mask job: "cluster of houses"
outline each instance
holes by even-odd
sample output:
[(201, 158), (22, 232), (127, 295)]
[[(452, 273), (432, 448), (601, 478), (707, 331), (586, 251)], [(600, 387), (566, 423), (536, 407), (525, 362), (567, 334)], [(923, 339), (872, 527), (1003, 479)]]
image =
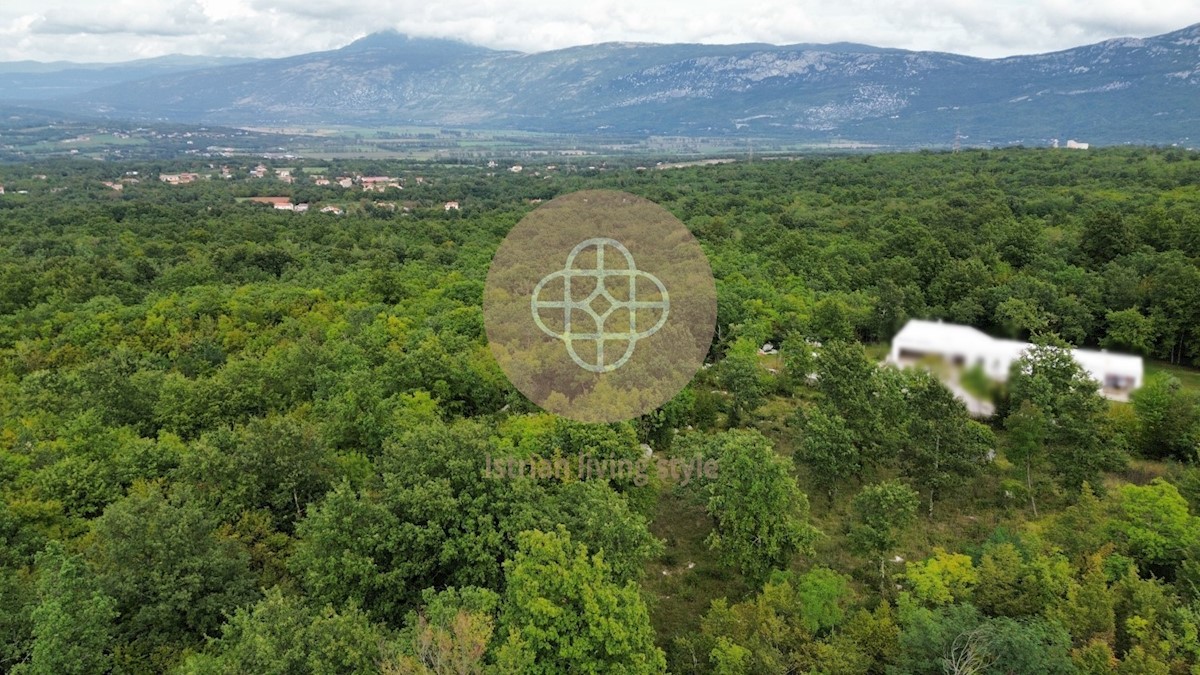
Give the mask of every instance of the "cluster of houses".
[(183, 173), (175, 173), (171, 174), (163, 173), (158, 176), (161, 182), (173, 185), (178, 185), (189, 184), (201, 178), (199, 173), (185, 172)]
[(403, 189), (398, 178), (386, 176), (360, 176), (358, 179), (359, 183), (364, 191), (376, 191), (383, 192), (390, 188), (399, 189)]
[[(319, 186), (336, 186), (346, 190), (357, 186), (364, 192), (386, 192), (391, 189), (404, 190), (406, 180), (410, 180), (417, 185), (427, 184), (424, 176), (414, 176), (409, 179), (390, 176), (341, 175), (335, 177), (317, 174), (304, 174), (292, 168), (271, 168), (262, 162), (249, 169), (249, 178), (263, 178), (272, 177), (284, 183), (292, 184), (300, 180)], [(192, 171), (158, 174), (159, 182), (168, 185), (186, 185), (220, 176), (224, 180), (235, 179), (237, 167), (210, 164), (211, 174)], [(250, 197), (249, 201), (270, 205), (273, 209), (296, 212), (307, 212), (311, 206), (306, 203), (294, 203), (291, 197), (281, 196)], [(98, 183), (114, 191), (123, 191), (127, 185), (140, 182), (137, 171), (129, 171), (121, 178), (114, 180), (103, 180)], [(459, 200), (448, 200), (440, 205), (445, 212), (456, 212), (463, 209)], [(398, 210), (397, 202), (375, 201), (376, 207), (392, 211)], [(344, 213), (344, 208), (331, 205), (318, 209), (322, 212), (340, 214)], [(417, 207), (417, 202), (404, 202), (403, 210), (407, 212)], [(507, 170), (517, 173), (524, 169), (519, 165), (514, 165)], [(47, 180), (47, 176), (40, 174), (33, 179)], [(60, 191), (67, 188), (59, 186), (52, 191)], [(6, 192), (0, 184), (0, 196)], [(28, 193), (28, 190), (18, 190), (17, 193)], [(537, 203), (542, 200), (536, 199), (529, 202)], [(496, 166), (493, 160), (488, 166)]]
[[(292, 198), (288, 196), (261, 196), (248, 198), (250, 202), (268, 205), (276, 210), (298, 212), (296, 213), (307, 212), (310, 208), (309, 203), (293, 203)], [(323, 213), (331, 213), (335, 215), (344, 215), (344, 208), (332, 205), (327, 205), (318, 210)], [(390, 211), (394, 211), (398, 208), (395, 202), (375, 201), (374, 206), (378, 208)], [(446, 201), (443, 206), (444, 211), (459, 211), (461, 207), (458, 201)], [(404, 212), (409, 212), (411, 208), (407, 205), (402, 207)]]
[[(365, 176), (359, 175), (331, 178), (324, 175), (314, 174), (308, 177), (316, 186), (330, 186), (335, 185), (348, 190), (358, 184), (363, 191), (372, 191), (383, 192), (389, 189), (404, 190), (403, 178), (387, 176)], [(298, 177), (293, 168), (278, 168), (272, 169), (261, 163), (249, 170), (249, 177), (260, 179), (271, 176), (283, 183), (294, 184)], [(171, 184), (187, 184), (199, 179), (202, 175), (195, 173), (160, 174), (160, 181)], [(233, 179), (233, 170), (228, 166), (221, 166), (220, 170), (222, 179)], [(424, 178), (419, 176), (414, 178), (417, 184), (424, 184)]]
[(140, 183), (139, 172), (135, 170), (125, 172), (123, 176), (118, 181), (102, 181), (102, 185), (116, 191), (122, 191), (126, 185)]
[[(384, 192), (390, 189), (404, 190), (403, 179), (389, 176), (365, 176), (361, 175), (329, 177), (324, 175), (315, 174), (308, 177), (316, 186), (337, 186), (347, 190), (357, 185), (365, 192)], [(249, 170), (250, 178), (264, 178), (271, 176), (284, 183), (293, 184), (297, 177), (293, 168), (271, 168), (261, 162)], [(293, 203), (292, 198), (285, 196), (250, 197), (251, 202), (266, 204), (276, 210), (296, 212), (307, 212), (311, 206), (306, 203)], [(163, 173), (159, 175), (160, 181), (172, 185), (182, 185), (194, 182), (205, 176), (198, 173), (184, 172), (180, 173)], [(318, 211), (338, 215), (344, 214), (344, 208), (328, 204)], [(446, 212), (461, 210), (459, 201), (448, 201), (442, 205)], [(223, 179), (232, 179), (234, 175), (231, 167), (222, 165), (219, 172)], [(396, 205), (391, 202), (376, 202), (376, 206), (395, 211)], [(115, 190), (123, 190), (123, 184), (107, 181), (103, 184)], [(424, 176), (415, 176), (415, 182), (422, 185), (425, 181)]]
[(305, 203), (295, 204), (291, 201), (291, 197), (283, 196), (277, 197), (253, 197), (248, 201), (271, 205), (274, 209), (299, 212), (306, 212), (309, 208), (309, 204)]
[[(300, 213), (307, 212), (310, 208), (309, 203), (292, 203), (291, 197), (283, 196), (276, 197), (255, 197), (249, 198), (249, 201), (269, 205), (276, 210), (289, 211)], [(329, 213), (335, 215), (344, 215), (344, 209), (334, 205), (327, 205), (318, 210), (323, 213)]]

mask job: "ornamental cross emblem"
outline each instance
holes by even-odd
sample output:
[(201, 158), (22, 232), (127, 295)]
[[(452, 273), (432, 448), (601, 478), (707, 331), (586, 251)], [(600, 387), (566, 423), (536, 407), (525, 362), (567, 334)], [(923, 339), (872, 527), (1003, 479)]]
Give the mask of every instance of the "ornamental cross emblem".
[[(564, 268), (548, 274), (538, 282), (532, 293), (530, 307), (535, 324), (545, 333), (563, 342), (570, 357), (580, 367), (591, 372), (606, 373), (621, 368), (633, 356), (637, 342), (654, 334), (666, 323), (670, 304), (668, 291), (659, 278), (636, 267), (633, 255), (624, 245), (614, 239), (601, 237), (587, 239), (576, 245), (568, 256)], [(638, 280), (649, 282), (657, 288), (657, 299), (638, 300)], [(542, 298), (546, 284), (560, 279), (562, 283), (562, 299)], [(561, 312), (562, 330), (554, 330), (546, 325), (541, 312), (548, 311)], [(580, 268), (576, 266), (577, 257), (594, 248), (594, 268)], [(576, 343), (593, 343), (595, 359), (588, 359), (578, 354)], [(613, 326), (608, 325), (610, 319), (617, 310), (626, 310), (628, 321), (615, 321)], [(605, 343), (617, 343), (620, 356), (614, 359), (605, 347)], [(617, 264), (606, 268), (606, 257), (619, 256)], [(609, 291), (610, 286), (625, 298), (621, 299)], [(581, 299), (572, 293), (581, 285)], [(587, 280), (573, 288), (572, 280)], [(639, 309), (644, 319), (639, 322)]]

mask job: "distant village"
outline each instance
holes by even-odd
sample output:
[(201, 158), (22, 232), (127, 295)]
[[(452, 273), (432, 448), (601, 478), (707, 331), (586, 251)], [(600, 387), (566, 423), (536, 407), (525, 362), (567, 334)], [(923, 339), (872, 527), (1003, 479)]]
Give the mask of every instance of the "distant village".
[[(238, 170), (228, 165), (212, 166), (213, 171), (208, 173), (188, 172), (158, 174), (159, 182), (169, 185), (187, 185), (198, 181), (215, 179), (252, 181), (270, 179), (288, 185), (300, 183), (320, 187), (330, 187), (369, 193), (402, 192), (409, 184), (418, 185), (428, 184), (426, 178), (420, 175), (409, 178), (383, 175), (365, 175), (358, 173), (339, 175), (316, 173), (310, 168), (298, 170), (292, 167), (271, 167), (259, 162), (243, 176), (239, 176)], [(249, 196), (245, 201), (266, 205), (276, 210), (303, 213), (311, 210), (342, 216), (346, 210), (341, 206), (329, 204), (317, 208), (312, 204), (296, 201), (292, 196)], [(375, 207), (391, 211), (410, 212), (416, 203), (405, 201), (373, 201)], [(519, 164), (502, 167), (493, 159), (486, 163), (487, 175), (494, 176), (497, 170), (518, 175), (526, 170)], [(122, 190), (125, 184), (140, 182), (136, 171), (118, 181), (104, 181), (104, 185), (115, 190)], [(533, 177), (549, 178), (559, 167), (551, 163), (528, 173)], [(447, 212), (462, 210), (460, 200), (449, 200), (440, 204), (441, 209)], [(590, 166), (591, 170), (606, 170), (603, 166)]]
[[(302, 213), (311, 211), (335, 215), (345, 215), (348, 203), (363, 203), (360, 198), (372, 195), (379, 198), (370, 202), (375, 208), (390, 211), (410, 212), (415, 208), (438, 208), (448, 213), (462, 210), (461, 198), (429, 203), (428, 198), (418, 201), (401, 199), (404, 189), (416, 186), (428, 186), (432, 182), (423, 175), (408, 176), (368, 175), (359, 172), (329, 173), (329, 167), (278, 167), (259, 162), (251, 165), (210, 164), (203, 170), (156, 173), (157, 183), (166, 186), (186, 186), (213, 180), (247, 184), (261, 183), (261, 187), (250, 192), (256, 196), (238, 197), (237, 201), (258, 204), (279, 211)], [(555, 164), (542, 165), (528, 172), (520, 163), (502, 166), (493, 160), (475, 166), (485, 169), (485, 175), (510, 174), (523, 174), (533, 178), (551, 178), (558, 168)], [(334, 203), (310, 203), (281, 192), (273, 194), (269, 191), (286, 186), (332, 188), (340, 199), (333, 199)], [(155, 173), (146, 174), (137, 170), (127, 170), (118, 178), (91, 183), (116, 192), (125, 192), (127, 188), (155, 180)], [(27, 194), (40, 183), (50, 184), (49, 193), (68, 189), (68, 185), (46, 174), (34, 174), (21, 177), (11, 177), (20, 187), (8, 190), (9, 194)], [(346, 200), (347, 192), (359, 193), (359, 199)], [(598, 171), (608, 170), (602, 163), (587, 169)], [(0, 181), (0, 195), (6, 194), (6, 187)]]
[[(0, 194), (18, 195), (79, 189), (88, 184), (124, 194), (136, 186), (157, 185), (181, 189), (213, 181), (239, 186), (235, 201), (261, 205), (272, 210), (299, 213), (313, 212), (342, 216), (352, 209), (367, 208), (406, 214), (418, 209), (434, 209), (449, 213), (463, 211), (466, 201), (451, 188), (434, 191), (422, 189), (413, 198), (405, 199), (405, 191), (432, 186), (434, 179), (410, 172), (404, 176), (370, 174), (364, 171), (352, 171), (343, 163), (332, 161), (321, 165), (294, 155), (267, 156), (247, 162), (209, 162), (201, 168), (193, 166), (181, 171), (141, 170), (125, 170), (118, 176), (82, 180), (43, 174), (5, 175), (0, 168)], [(517, 176), (530, 180), (548, 180), (562, 174), (580, 172), (596, 173), (619, 169), (647, 171), (648, 167), (629, 160), (609, 166), (609, 161), (593, 157), (593, 163), (582, 163), (583, 154), (571, 152), (562, 165), (542, 162), (555, 160), (550, 153), (531, 151), (525, 154), (542, 160), (535, 166), (525, 166), (511, 158), (504, 160), (477, 158), (472, 163), (432, 164), (429, 171), (437, 172), (448, 166), (482, 177)], [(649, 168), (667, 169), (734, 160), (728, 159), (679, 162), (658, 162)], [(530, 198), (529, 203), (538, 204), (542, 199)]]
[[(359, 189), (364, 193), (373, 192), (385, 193), (390, 190), (404, 190), (405, 178), (386, 176), (369, 176), (356, 174), (331, 177), (318, 173), (307, 173), (291, 168), (272, 168), (260, 163), (249, 170), (247, 180), (272, 178), (284, 184), (295, 184), (297, 180), (306, 181), (315, 186), (326, 187), (336, 186), (344, 190)], [(162, 173), (157, 176), (161, 182), (170, 185), (186, 185), (204, 179), (220, 178), (224, 180), (235, 179), (235, 171), (229, 165), (221, 165), (218, 174), (202, 174), (194, 172)], [(291, 196), (257, 196), (247, 198), (246, 201), (267, 205), (276, 210), (302, 213), (310, 210), (311, 204), (304, 202), (295, 202)], [(323, 205), (317, 211), (342, 216), (346, 211), (339, 205)], [(374, 206), (395, 211), (398, 205), (393, 202), (377, 201)], [(445, 211), (460, 210), (459, 201), (446, 201), (443, 207)], [(413, 180), (418, 184), (425, 183), (424, 177), (418, 176)], [(104, 183), (114, 189), (121, 189), (119, 184)], [(411, 210), (411, 206), (403, 205), (401, 209), (405, 211)]]
[[(381, 197), (391, 193), (392, 201), (377, 200), (373, 205), (384, 210), (409, 212), (418, 204), (397, 199), (408, 186), (426, 184), (424, 176), (400, 177), (381, 175), (366, 175), (356, 172), (335, 175), (322, 172), (322, 167), (277, 167), (260, 161), (254, 165), (208, 164), (206, 171), (161, 172), (157, 176), (159, 183), (172, 186), (183, 186), (206, 180), (244, 181), (325, 187), (364, 193), (378, 193)], [(608, 166), (608, 161), (593, 157), (594, 165), (578, 162), (592, 153), (582, 151), (526, 151), (525, 155), (543, 157), (542, 161), (557, 155), (566, 158), (565, 171), (602, 172), (625, 167), (640, 172), (740, 161), (735, 158), (711, 158), (682, 161), (659, 161), (652, 165)], [(238, 199), (268, 206), (276, 210), (302, 213), (314, 211), (336, 215), (345, 214), (344, 204), (311, 204), (286, 195), (262, 195)], [(517, 174), (536, 178), (549, 179), (562, 171), (557, 164), (544, 164), (528, 169), (520, 163), (498, 162), (494, 160), (473, 164), (487, 176), (495, 176), (499, 173)], [(118, 179), (98, 181), (100, 185), (120, 193), (128, 186), (154, 179), (131, 169)], [(230, 147), (209, 146), (186, 151), (213, 159), (233, 159), (240, 152)], [(1062, 146), (1055, 137), (1049, 141), (1049, 147), (1088, 151), (1090, 143), (1069, 139)], [(284, 153), (264, 153), (259, 156), (270, 162), (304, 162), (300, 156)], [(438, 204), (446, 212), (462, 210), (462, 204), (458, 198)], [(192, 143), (190, 131), (155, 135)], [(33, 181), (46, 181), (50, 178), (43, 173), (29, 176)], [(29, 194), (28, 187), (8, 190), (13, 194)], [(60, 185), (49, 188), (51, 192), (59, 192), (67, 188)], [(6, 194), (6, 186), (0, 181), (0, 195)], [(80, 137), (68, 140), (86, 142), (91, 138)], [(421, 207), (430, 208), (431, 204), (423, 203)], [(107, 132), (115, 137), (120, 132)], [(149, 132), (143, 128), (134, 132)]]

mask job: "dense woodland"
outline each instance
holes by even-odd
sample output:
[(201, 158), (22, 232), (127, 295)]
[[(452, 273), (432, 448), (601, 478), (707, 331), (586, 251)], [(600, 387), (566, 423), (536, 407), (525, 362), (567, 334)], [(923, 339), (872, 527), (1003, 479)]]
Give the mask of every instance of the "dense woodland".
[[(307, 161), (315, 174), (400, 176), (405, 189), (381, 193), (246, 177), (256, 160), (234, 161), (231, 179), (203, 164), (70, 161), (0, 167), (0, 487), (0, 671), (27, 673), (1049, 673), (1200, 674), (1200, 275), (1200, 154), (1171, 149), (1010, 150), (934, 154), (842, 155), (660, 170), (527, 166), (522, 173), (462, 164)], [(542, 413), (509, 386), (486, 347), (480, 303), (487, 266), (503, 235), (539, 201), (582, 188), (620, 188), (656, 201), (680, 217), (702, 242), (718, 281), (718, 325), (707, 368), (661, 410), (628, 423), (586, 426)], [(932, 374), (878, 367), (881, 347), (909, 317), (941, 318), (1036, 342), (1001, 392), (996, 418), (976, 421)], [(642, 458), (645, 444), (659, 457), (720, 461), (714, 480), (489, 480), (484, 457)], [(1073, 344), (1145, 354), (1149, 379), (1130, 404), (1106, 402), (1062, 348)], [(281, 212), (239, 199), (271, 194), (314, 204), (308, 213)], [(187, 186), (159, 183), (160, 170), (214, 174)], [(104, 186), (134, 170), (144, 179), (119, 191)], [(323, 203), (345, 208), (345, 216), (318, 212)], [(766, 341), (781, 346), (779, 355), (758, 354)]]

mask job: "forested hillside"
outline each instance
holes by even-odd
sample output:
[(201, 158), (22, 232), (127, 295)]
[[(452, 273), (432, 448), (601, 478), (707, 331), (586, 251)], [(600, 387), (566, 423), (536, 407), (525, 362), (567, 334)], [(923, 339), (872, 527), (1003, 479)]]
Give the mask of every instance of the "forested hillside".
[[(0, 166), (0, 542), (0, 671), (28, 673), (1061, 673), (1200, 674), (1200, 265), (1200, 154), (1171, 149), (1015, 150), (830, 156), (655, 170), (528, 165), (519, 173), (479, 165), (291, 160), (292, 182), (250, 176), (257, 159), (220, 164), (79, 162)], [(487, 347), (480, 300), (490, 259), (508, 230), (541, 201), (582, 188), (622, 189), (663, 204), (697, 235), (717, 277), (718, 323), (708, 366), (661, 410), (628, 423), (586, 426), (540, 412), (509, 385)], [(970, 324), (995, 335), (1037, 341), (1002, 392), (997, 417), (979, 421), (931, 374), (878, 367), (883, 343), (914, 316)], [(642, 458), (649, 449), (657, 458), (720, 463), (716, 478), (496, 479), (486, 473), (487, 458)], [(1144, 354), (1149, 380), (1128, 404), (1102, 400), (1062, 348), (1072, 344)], [(338, 185), (337, 176), (394, 177), (379, 193)], [(247, 200), (268, 195), (310, 205), (303, 214)], [(165, 184), (159, 173), (198, 172), (191, 184)]]

